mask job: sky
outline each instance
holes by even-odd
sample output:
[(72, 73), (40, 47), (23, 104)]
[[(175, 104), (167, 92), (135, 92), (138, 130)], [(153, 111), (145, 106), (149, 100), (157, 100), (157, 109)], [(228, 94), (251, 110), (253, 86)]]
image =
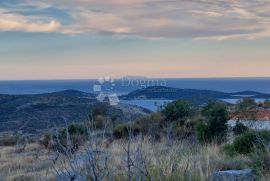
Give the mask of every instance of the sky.
[(0, 0), (0, 80), (67, 79), (90, 79), (102, 76), (120, 77), (129, 75), (161, 78), (238, 77), (270, 77), (270, 0), (265, 0)]

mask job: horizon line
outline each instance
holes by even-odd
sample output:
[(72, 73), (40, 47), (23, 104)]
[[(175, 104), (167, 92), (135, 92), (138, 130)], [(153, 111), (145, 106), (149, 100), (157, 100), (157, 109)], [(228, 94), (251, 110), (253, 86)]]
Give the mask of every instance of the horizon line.
[[(225, 77), (156, 77), (138, 76), (123, 76), (121, 77), (115, 77), (117, 78), (111, 77), (111, 78), (115, 79), (113, 80), (118, 80), (129, 77), (135, 78), (133, 77), (138, 77), (138, 79), (142, 78), (147, 79), (270, 79), (270, 76), (259, 76), (253, 77), (247, 76)], [(96, 78), (75, 78), (67, 79), (69, 78), (57, 79), (0, 79), (0, 82), (9, 81), (77, 81), (77, 80), (81, 81), (85, 81), (89, 80), (91, 81), (96, 80), (100, 77)], [(106, 77), (104, 76), (99, 76), (102, 77)]]

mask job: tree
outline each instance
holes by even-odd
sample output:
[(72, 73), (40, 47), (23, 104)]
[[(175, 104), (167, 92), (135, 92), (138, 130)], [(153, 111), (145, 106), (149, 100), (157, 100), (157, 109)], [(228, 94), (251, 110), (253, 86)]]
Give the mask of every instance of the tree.
[(241, 123), (237, 121), (237, 122), (234, 128), (233, 127), (233, 131), (235, 135), (239, 135), (244, 133), (248, 131), (248, 127), (247, 127)]
[(184, 123), (188, 117), (192, 115), (193, 110), (191, 105), (187, 102), (182, 100), (176, 100), (178, 101), (171, 102), (166, 105), (162, 111), (162, 112), (165, 116), (167, 121), (168, 120), (173, 122), (177, 121), (176, 122), (180, 124), (184, 124)]
[(220, 143), (221, 142), (225, 139), (226, 135), (227, 126), (226, 124), (229, 118), (227, 108), (225, 104), (221, 103), (211, 103), (204, 107), (202, 111), (202, 116), (204, 117), (204, 121), (201, 121), (197, 127), (197, 135), (200, 135), (203, 139), (200, 140), (202, 141), (216, 141)]

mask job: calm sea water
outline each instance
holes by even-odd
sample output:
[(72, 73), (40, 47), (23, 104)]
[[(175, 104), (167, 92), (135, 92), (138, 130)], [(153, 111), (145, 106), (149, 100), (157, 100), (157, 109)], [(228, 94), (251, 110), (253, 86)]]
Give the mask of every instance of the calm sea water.
[[(112, 91), (119, 94), (123, 94), (141, 88), (145, 86), (165, 85), (171, 87), (179, 88), (202, 89), (213, 90), (227, 92), (231, 92), (244, 91), (248, 90), (257, 91), (265, 93), (270, 93), (270, 78), (206, 78), (204, 79), (155, 79), (149, 82), (136, 80), (123, 79), (115, 81), (115, 85)], [(39, 80), (35, 81), (0, 81), (0, 94), (32, 94), (45, 93), (65, 90), (69, 89), (73, 89), (82, 91), (87, 92), (93, 92), (93, 86), (96, 84), (100, 84), (95, 80)]]
[(120, 102), (127, 104), (138, 106), (145, 108), (152, 111), (158, 111), (162, 105), (166, 104), (172, 101), (173, 100), (123, 100)]

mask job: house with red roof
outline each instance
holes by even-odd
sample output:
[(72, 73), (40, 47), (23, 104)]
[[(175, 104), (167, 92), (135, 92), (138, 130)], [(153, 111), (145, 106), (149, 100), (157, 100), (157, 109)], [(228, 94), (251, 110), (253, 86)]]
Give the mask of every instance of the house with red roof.
[(268, 108), (260, 107), (258, 108), (253, 108), (249, 110), (245, 111), (240, 111), (231, 113), (230, 118), (230, 119), (227, 124), (228, 124), (229, 127), (235, 127), (236, 123), (241, 123), (250, 129), (257, 130), (270, 130), (270, 109)]

